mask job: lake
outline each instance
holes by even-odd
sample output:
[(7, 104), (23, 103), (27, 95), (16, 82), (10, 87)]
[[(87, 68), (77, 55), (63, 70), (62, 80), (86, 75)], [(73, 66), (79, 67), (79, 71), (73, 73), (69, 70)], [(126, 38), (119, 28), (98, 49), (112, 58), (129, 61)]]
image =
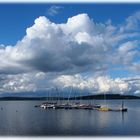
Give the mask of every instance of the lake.
[[(0, 101), (0, 135), (3, 136), (140, 136), (140, 100), (125, 100), (125, 105), (128, 109), (128, 112), (102, 112), (95, 110), (74, 110), (56, 109), (58, 110), (50, 109), (46, 110), (41, 108), (36, 108), (33, 106), (43, 103), (43, 101)], [(120, 100), (107, 100), (107, 105), (110, 107), (118, 107), (122, 104)], [(99, 100), (95, 102), (103, 105), (105, 101)], [(82, 101), (85, 102), (87, 101)]]

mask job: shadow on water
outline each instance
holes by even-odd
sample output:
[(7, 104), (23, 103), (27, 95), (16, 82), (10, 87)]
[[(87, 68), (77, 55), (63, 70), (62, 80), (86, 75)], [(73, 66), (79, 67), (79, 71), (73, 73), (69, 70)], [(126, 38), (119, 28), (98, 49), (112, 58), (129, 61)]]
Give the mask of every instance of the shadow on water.
[(127, 112), (121, 112), (121, 116), (122, 124), (126, 123), (125, 122), (125, 116)]

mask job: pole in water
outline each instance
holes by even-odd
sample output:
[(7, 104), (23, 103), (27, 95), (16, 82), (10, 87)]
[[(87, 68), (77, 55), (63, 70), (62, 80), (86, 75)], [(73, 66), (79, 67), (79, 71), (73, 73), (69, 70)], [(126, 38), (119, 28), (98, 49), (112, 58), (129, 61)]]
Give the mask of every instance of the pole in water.
[(122, 110), (124, 107), (124, 102), (122, 100)]

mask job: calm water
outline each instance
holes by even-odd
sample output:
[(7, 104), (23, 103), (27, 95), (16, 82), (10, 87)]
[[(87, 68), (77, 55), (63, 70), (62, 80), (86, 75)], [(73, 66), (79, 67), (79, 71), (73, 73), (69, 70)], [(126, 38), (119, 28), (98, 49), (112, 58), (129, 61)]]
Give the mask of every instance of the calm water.
[[(14, 136), (36, 136), (34, 135), (41, 136), (80, 136), (84, 135), (85, 136), (118, 136), (123, 135), (140, 136), (140, 100), (127, 100), (124, 105), (128, 107), (128, 112), (123, 113), (119, 112), (101, 112), (93, 110), (50, 110), (46, 110), (39, 108), (35, 108), (34, 105), (40, 104), (44, 101), (0, 101), (0, 107), (4, 108), (0, 110), (0, 135), (2, 136), (4, 135), (9, 136), (13, 135)], [(107, 101), (108, 106), (112, 107), (116, 106), (119, 107), (122, 101), (116, 100), (111, 101)], [(99, 103), (104, 104), (104, 101), (95, 101)]]

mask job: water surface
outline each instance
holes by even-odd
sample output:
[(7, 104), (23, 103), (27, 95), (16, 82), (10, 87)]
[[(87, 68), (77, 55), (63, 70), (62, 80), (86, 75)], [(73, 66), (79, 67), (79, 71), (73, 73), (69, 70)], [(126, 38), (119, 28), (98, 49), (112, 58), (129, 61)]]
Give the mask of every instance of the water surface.
[[(140, 136), (140, 100), (126, 100), (124, 105), (128, 107), (128, 112), (101, 112), (94, 110), (67, 110), (61, 109), (56, 110), (52, 109), (46, 110), (39, 108), (35, 108), (34, 105), (40, 104), (44, 101), (0, 101), (0, 135), (3, 136)], [(109, 100), (106, 104), (110, 107), (118, 107), (122, 104), (120, 100)], [(99, 100), (95, 102), (97, 103), (104, 104), (104, 101)]]

